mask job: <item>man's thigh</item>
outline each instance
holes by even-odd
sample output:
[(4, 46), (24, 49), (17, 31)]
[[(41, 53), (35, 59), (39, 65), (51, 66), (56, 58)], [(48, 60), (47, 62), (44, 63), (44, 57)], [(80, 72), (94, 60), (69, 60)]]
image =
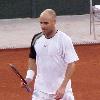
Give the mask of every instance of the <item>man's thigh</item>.
[(35, 90), (32, 96), (32, 100), (55, 100), (54, 97), (54, 95), (45, 93)]
[[(66, 95), (68, 96), (64, 96), (63, 99), (60, 100), (74, 100), (74, 96), (72, 95)], [(33, 96), (32, 99), (33, 100), (45, 100), (42, 98), (41, 98)], [(53, 100), (51, 99), (45, 99), (46, 100)]]
[[(56, 100), (54, 99), (53, 98), (52, 96), (48, 97), (48, 95), (42, 93), (37, 91), (36, 91), (33, 93), (32, 100)], [(63, 98), (59, 100), (74, 100), (73, 92), (71, 91), (65, 93)]]
[(32, 100), (56, 100), (52, 98), (46, 98), (40, 97), (32, 96)]
[(37, 97), (33, 96), (32, 99), (33, 100), (44, 100), (44, 99)]

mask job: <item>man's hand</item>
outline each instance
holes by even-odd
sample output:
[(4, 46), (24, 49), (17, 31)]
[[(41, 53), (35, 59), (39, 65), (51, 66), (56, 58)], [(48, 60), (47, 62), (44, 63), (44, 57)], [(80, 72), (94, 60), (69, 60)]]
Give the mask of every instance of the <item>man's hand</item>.
[(29, 84), (32, 80), (28, 78), (27, 78), (24, 80), (28, 83), (26, 84), (23, 82), (21, 82), (21, 87), (24, 88), (28, 87), (28, 92), (32, 92), (32, 91), (29, 86)]
[[(28, 78), (27, 78), (25, 80), (27, 83), (28, 86), (29, 84), (32, 80)], [(25, 87), (26, 84), (23, 82), (21, 82), (21, 87)]]
[(62, 99), (65, 93), (65, 88), (67, 87), (62, 86), (56, 91), (55, 98), (57, 100), (58, 100)]

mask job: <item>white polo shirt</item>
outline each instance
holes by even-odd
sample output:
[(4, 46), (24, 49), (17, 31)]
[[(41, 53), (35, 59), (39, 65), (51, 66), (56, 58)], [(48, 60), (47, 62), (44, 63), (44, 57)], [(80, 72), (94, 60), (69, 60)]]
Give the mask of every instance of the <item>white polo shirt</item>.
[[(60, 86), (64, 78), (66, 69), (67, 69), (67, 64), (78, 60), (78, 57), (75, 51), (71, 40), (69, 36), (68, 36), (64, 33), (60, 31), (58, 31), (55, 35), (55, 36), (49, 39), (45, 38), (45, 36), (43, 35), (38, 39), (37, 39), (35, 44), (34, 46), (36, 53), (36, 58), (37, 70), (37, 74), (35, 82), (35, 86), (33, 87), (38, 90), (46, 93), (51, 94), (55, 93), (56, 91)], [(69, 91), (73, 90), (71, 88), (71, 81), (70, 79), (67, 85), (66, 90), (66, 91), (71, 90)]]

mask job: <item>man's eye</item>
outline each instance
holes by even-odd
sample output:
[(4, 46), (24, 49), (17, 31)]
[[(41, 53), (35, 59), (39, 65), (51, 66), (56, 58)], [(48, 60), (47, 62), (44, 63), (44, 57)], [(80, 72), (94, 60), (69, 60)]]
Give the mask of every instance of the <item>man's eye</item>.
[(40, 22), (40, 24), (46, 24), (47, 26), (48, 22)]
[(48, 22), (44, 22), (44, 24), (48, 24)]

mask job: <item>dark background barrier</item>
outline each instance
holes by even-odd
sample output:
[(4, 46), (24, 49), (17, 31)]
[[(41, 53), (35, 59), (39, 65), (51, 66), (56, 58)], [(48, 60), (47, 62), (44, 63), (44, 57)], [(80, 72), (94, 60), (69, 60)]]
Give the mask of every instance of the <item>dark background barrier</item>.
[(27, 17), (31, 17), (31, 11), (32, 13), (31, 9), (32, 10), (31, 6), (32, 8), (31, 3), (32, 5), (31, 0), (0, 0), (0, 18), (13, 18), (22, 17), (20, 18)]
[[(18, 18), (33, 17), (38, 17), (41, 12), (45, 9), (47, 8), (51, 8), (55, 10), (57, 13), (57, 15), (66, 15), (81, 14), (85, 14), (89, 13), (90, 4), (89, 1), (91, 0), (0, 0), (0, 18)], [(96, 4), (100, 4), (100, 0), (93, 0), (93, 5)]]

